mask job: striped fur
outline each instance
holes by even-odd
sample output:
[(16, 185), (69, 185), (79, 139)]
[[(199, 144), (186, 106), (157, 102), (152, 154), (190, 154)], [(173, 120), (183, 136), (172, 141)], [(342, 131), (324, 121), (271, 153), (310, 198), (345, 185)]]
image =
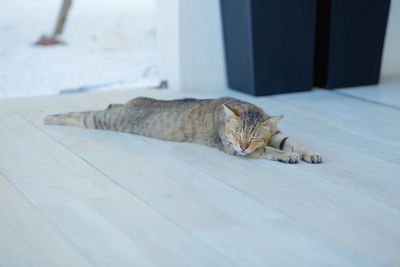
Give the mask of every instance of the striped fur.
[(264, 113), (261, 109), (254, 105), (234, 98), (202, 99), (182, 99), (165, 101), (142, 97), (133, 99), (125, 104), (110, 104), (106, 109), (97, 111), (70, 112), (70, 113), (50, 115), (45, 118), (44, 123), (48, 124), (69, 125), (78, 127), (126, 132), (164, 140), (198, 143), (216, 148), (233, 155), (255, 158), (263, 158), (290, 163), (296, 163), (301, 159), (310, 163), (320, 163), (322, 160), (319, 154), (307, 150), (299, 144), (279, 131), (277, 125), (282, 116), (270, 116)]

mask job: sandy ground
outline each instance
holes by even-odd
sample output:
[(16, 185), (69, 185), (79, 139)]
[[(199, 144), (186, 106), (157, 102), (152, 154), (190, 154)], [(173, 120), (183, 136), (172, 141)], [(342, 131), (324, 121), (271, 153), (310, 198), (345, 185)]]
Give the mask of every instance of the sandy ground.
[(151, 0), (74, 0), (62, 39), (67, 42), (65, 46), (42, 47), (36, 47), (32, 45), (42, 34), (48, 34), (52, 32), (61, 2), (61, 0), (37, 0), (33, 1), (19, 0), (0, 0), (0, 99), (16, 97), (55, 94), (80, 90), (104, 90), (116, 87), (130, 87), (157, 84), (157, 67), (155, 63), (155, 3)]

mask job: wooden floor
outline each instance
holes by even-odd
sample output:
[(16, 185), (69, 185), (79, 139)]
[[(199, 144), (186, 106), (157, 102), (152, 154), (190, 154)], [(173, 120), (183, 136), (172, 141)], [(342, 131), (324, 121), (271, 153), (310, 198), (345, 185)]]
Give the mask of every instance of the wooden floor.
[[(194, 93), (182, 93), (165, 90), (132, 90), (0, 101), (0, 266), (138, 266), (190, 267), (195, 266), (215, 267), (316, 266), (400, 266), (400, 80), (384, 82), (381, 86), (335, 91), (315, 90), (311, 92), (267, 97), (254, 98), (230, 91)], [(143, 95), (166, 99), (185, 96), (208, 97), (232, 95), (259, 105), (270, 114), (286, 114), (280, 129), (323, 155), (324, 163), (320, 165), (302, 163), (291, 165), (264, 160), (254, 160), (232, 157), (213, 149), (192, 144), (165, 142), (128, 134), (75, 128), (43, 125), (41, 121), (46, 114), (91, 109), (102, 109), (109, 103), (126, 102), (129, 98)]]

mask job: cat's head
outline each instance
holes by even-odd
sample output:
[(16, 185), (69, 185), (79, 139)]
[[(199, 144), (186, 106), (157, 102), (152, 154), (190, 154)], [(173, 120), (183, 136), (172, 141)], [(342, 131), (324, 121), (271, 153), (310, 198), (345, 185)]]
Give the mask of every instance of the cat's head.
[(243, 155), (250, 154), (258, 148), (266, 146), (270, 140), (274, 132), (276, 131), (277, 123), (282, 119), (283, 115), (270, 117), (265, 115), (262, 111), (251, 109), (240, 112), (237, 109), (223, 103), (223, 108), (226, 116), (225, 133), (230, 142), (233, 144), (234, 148), (238, 153)]

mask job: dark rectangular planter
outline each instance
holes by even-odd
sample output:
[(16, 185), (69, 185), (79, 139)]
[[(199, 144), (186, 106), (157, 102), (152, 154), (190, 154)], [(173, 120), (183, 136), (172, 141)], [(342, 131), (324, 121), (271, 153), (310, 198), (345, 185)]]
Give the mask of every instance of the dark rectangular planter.
[(382, 53), (386, 29), (390, 0), (319, 0), (317, 10), (317, 19), (315, 65), (315, 85), (320, 87), (331, 88), (335, 88), (377, 84), (379, 81)]
[(229, 87), (233, 89), (254, 95), (265, 95), (310, 90), (313, 84), (314, 46), (316, 15), (316, 0), (221, 0), (221, 6), (225, 44), (226, 62)]

